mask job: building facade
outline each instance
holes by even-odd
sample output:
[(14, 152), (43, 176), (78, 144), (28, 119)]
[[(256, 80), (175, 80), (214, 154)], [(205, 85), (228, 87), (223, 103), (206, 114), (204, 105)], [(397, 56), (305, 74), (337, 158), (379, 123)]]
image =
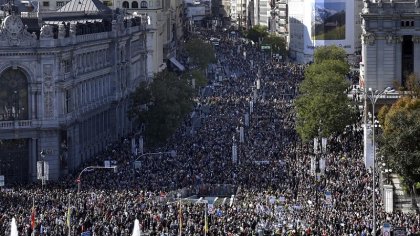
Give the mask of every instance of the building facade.
[(288, 0), (288, 16), (289, 36), (288, 41), (290, 57), (300, 63), (307, 63), (313, 61), (313, 54), (316, 47), (332, 45), (336, 45), (345, 49), (351, 63), (357, 60), (357, 55), (360, 55), (361, 44), (360, 40), (361, 30), (361, 25), (360, 14), (363, 4), (361, 0)]
[(388, 87), (394, 87), (396, 83), (404, 86), (407, 78), (411, 74), (420, 75), (420, 4), (418, 0), (390, 1), (380, 1), (374, 2), (365, 0), (363, 10), (361, 15), (362, 19), (362, 61), (360, 65), (361, 76), (360, 81), (362, 87), (382, 90)]
[(42, 15), (38, 13), (11, 13), (1, 19), (0, 38), (0, 175), (4, 175), (6, 184), (21, 183), (35, 180), (37, 175), (37, 161), (44, 161), (49, 163), (49, 179), (57, 179), (62, 175), (79, 167), (81, 163), (99, 153), (111, 142), (131, 132), (133, 128), (126, 115), (129, 104), (128, 96), (139, 84), (141, 80), (147, 79), (146, 20), (140, 17), (126, 17), (120, 14), (111, 14), (107, 16), (95, 14), (95, 19), (85, 19), (86, 15), (75, 12), (59, 12)]
[(273, 24), (271, 28), (273, 32), (274, 32), (278, 35), (283, 37), (286, 38), (288, 37), (288, 9), (287, 0), (278, 0), (274, 1), (273, 17), (274, 19)]

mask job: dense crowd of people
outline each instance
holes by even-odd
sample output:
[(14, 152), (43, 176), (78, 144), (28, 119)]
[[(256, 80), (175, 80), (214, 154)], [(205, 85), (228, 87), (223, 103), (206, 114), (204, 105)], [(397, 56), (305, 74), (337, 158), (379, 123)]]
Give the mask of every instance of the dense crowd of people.
[[(316, 177), (311, 170), (312, 147), (300, 141), (294, 129), (295, 116), (293, 106), (298, 84), (303, 80), (305, 66), (272, 60), (254, 46), (229, 37), (228, 33), (219, 33), (220, 44), (215, 47), (218, 60), (205, 93), (195, 99), (197, 103), (196, 111), (201, 125), (190, 133), (192, 122), (188, 121), (168, 141), (166, 145), (150, 152), (176, 150), (176, 156), (164, 155), (132, 155), (130, 136), (109, 146), (105, 152), (85, 164), (103, 164), (104, 160), (114, 160), (118, 165), (118, 172), (97, 170), (83, 174), (80, 193), (76, 192), (75, 176), (69, 176), (56, 183), (50, 183), (42, 190), (39, 185), (23, 186), (0, 190), (0, 235), (9, 235), (12, 216), (17, 220), (19, 235), (79, 235), (83, 232), (90, 232), (94, 235), (131, 235), (135, 218), (139, 220), (141, 232), (151, 235), (372, 235), (372, 194), (376, 194), (376, 223), (378, 232), (385, 221), (395, 226), (405, 227), (408, 233), (419, 232), (419, 215), (398, 213), (389, 214), (384, 211), (378, 184), (372, 189), (372, 173), (364, 167), (362, 159), (362, 133), (358, 124), (349, 127), (343, 134), (328, 141), (327, 150), (323, 157), (326, 161), (322, 176)], [(205, 196), (216, 185), (234, 186), (234, 201), (225, 201), (215, 206), (216, 210), (209, 212), (206, 220), (208, 205), (179, 199), (180, 189), (188, 189), (190, 194)], [(214, 37), (214, 33), (202, 31), (201, 37), (207, 38)], [(141, 166), (137, 169), (133, 168), (133, 162), (136, 158)], [(237, 155), (232, 156), (232, 145), (237, 146)]]

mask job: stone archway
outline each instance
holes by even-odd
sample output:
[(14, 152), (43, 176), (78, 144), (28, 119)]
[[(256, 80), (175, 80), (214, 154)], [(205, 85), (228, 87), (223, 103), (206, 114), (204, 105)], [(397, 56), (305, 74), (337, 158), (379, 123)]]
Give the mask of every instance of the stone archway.
[(22, 70), (18, 69), (9, 68), (0, 73), (0, 121), (21, 120), (27, 120), (29, 116), (29, 106), (28, 83), (28, 79), (26, 75)]

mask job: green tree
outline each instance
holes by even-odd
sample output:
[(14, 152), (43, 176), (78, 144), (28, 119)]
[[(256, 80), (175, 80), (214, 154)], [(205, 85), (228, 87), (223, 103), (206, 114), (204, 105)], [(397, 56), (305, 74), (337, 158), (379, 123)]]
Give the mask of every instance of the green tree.
[(278, 53), (282, 55), (287, 55), (286, 48), (286, 42), (284, 38), (282, 37), (277, 36), (273, 34), (270, 34), (263, 39), (263, 44), (267, 44), (271, 46), (273, 54), (274, 53)]
[(192, 105), (192, 92), (191, 88), (186, 80), (177, 77), (174, 73), (164, 71), (155, 75), (152, 83), (148, 85), (144, 83), (132, 94), (131, 98), (132, 104), (128, 115), (137, 122), (145, 125), (145, 131), (146, 143), (152, 146), (165, 142), (168, 137), (173, 134), (180, 125), (185, 116), (191, 111)]
[(381, 110), (382, 114), (379, 118), (383, 126), (382, 142), (380, 148), (381, 152), (394, 172), (403, 177), (403, 180), (406, 185), (410, 187), (410, 192), (414, 193), (414, 187), (415, 183), (420, 181), (420, 99), (411, 97), (402, 97), (389, 108)]
[(322, 62), (310, 65), (305, 71), (305, 78), (311, 78), (326, 71), (332, 71), (337, 73), (340, 75), (346, 75), (350, 72), (350, 68), (348, 64), (348, 63), (342, 61), (336, 60), (323, 60)]
[(335, 45), (330, 45), (332, 46), (326, 46), (320, 47), (315, 50), (314, 57), (314, 63), (321, 63), (325, 60), (337, 60), (345, 62), (347, 57), (346, 52), (344, 49), (339, 47)]
[(203, 69), (209, 66), (207, 65), (216, 61), (214, 49), (210, 43), (207, 43), (200, 39), (196, 38), (192, 39), (186, 43), (186, 49), (188, 53), (188, 54), (193, 61), (195, 63), (201, 67)]
[(267, 27), (259, 25), (257, 25), (253, 27), (246, 32), (246, 37), (254, 42), (258, 43), (260, 39), (263, 39), (268, 36), (268, 34)]
[[(306, 77), (300, 86), (300, 91), (301, 95), (296, 100), (295, 105), (297, 118), (296, 123), (296, 129), (302, 140), (308, 141), (316, 137), (327, 137), (342, 132), (346, 126), (355, 122), (356, 116), (355, 117), (356, 110), (344, 92), (350, 84), (345, 80), (344, 75), (331, 70), (327, 70), (317, 74)], [(310, 66), (318, 66), (316, 63)]]

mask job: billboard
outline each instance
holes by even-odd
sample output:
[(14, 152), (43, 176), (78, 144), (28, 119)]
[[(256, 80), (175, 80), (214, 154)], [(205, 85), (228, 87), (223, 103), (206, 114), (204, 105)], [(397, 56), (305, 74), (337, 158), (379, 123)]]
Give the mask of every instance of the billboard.
[(355, 9), (356, 5), (354, 0), (311, 0), (304, 3), (303, 7), (304, 11), (303, 17), (304, 33), (304, 54), (308, 55), (308, 56), (313, 54), (315, 48), (324, 46), (335, 45), (341, 47), (346, 50), (347, 54), (354, 54), (354, 46), (356, 38), (361, 36), (355, 35)]
[(346, 11), (345, 2), (313, 2), (313, 18), (311, 23), (312, 40), (344, 40), (346, 35), (345, 36), (346, 26)]

